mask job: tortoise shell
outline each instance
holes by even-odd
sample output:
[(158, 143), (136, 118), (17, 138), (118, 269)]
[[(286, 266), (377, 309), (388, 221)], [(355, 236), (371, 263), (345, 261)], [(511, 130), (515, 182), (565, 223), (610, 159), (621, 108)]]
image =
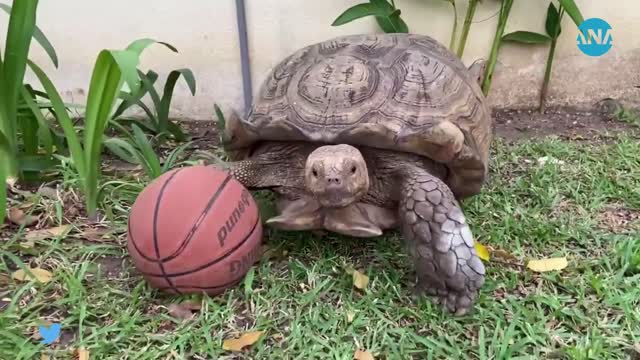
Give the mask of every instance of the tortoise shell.
[(446, 181), (458, 198), (478, 193), (487, 176), (489, 147), (492, 137), (492, 118), (477, 79), (454, 54), (431, 37), (413, 34), (368, 34), (343, 36), (305, 47), (293, 53), (275, 66), (261, 86), (243, 126), (252, 140), (307, 141), (329, 144), (345, 143), (413, 153), (428, 157), (445, 165), (449, 170)]

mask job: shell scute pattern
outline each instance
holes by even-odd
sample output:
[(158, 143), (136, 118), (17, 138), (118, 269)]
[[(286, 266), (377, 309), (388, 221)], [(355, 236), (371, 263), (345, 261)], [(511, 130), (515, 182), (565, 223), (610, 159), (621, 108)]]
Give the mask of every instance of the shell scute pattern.
[(488, 149), (491, 138), (491, 117), (484, 97), (479, 87), (462, 62), (446, 48), (430, 37), (411, 34), (368, 34), (344, 36), (308, 46), (295, 52), (277, 65), (264, 82), (245, 123), (256, 139), (312, 141), (372, 146), (393, 150), (411, 152), (432, 158), (449, 166), (452, 178), (448, 181), (454, 188), (484, 181), (488, 167)]

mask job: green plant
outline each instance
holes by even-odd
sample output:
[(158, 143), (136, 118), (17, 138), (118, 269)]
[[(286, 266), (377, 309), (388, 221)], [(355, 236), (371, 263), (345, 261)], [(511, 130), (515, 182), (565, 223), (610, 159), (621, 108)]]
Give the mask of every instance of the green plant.
[(24, 0), (22, 1), (15, 1), (13, 7), (0, 3), (0, 9), (9, 14), (9, 24), (6, 37), (4, 56), (0, 52), (0, 166), (4, 168), (4, 174), (9, 178), (20, 178), (20, 170), (19, 153), (21, 149), (19, 142), (19, 128), (22, 128), (22, 137), (27, 145), (27, 150), (31, 151), (31, 155), (35, 155), (33, 144), (38, 144), (37, 134), (46, 136), (44, 130), (35, 130), (38, 126), (45, 128), (46, 123), (30, 123), (22, 124), (18, 122), (19, 108), (21, 102), (28, 93), (23, 83), (31, 40), (34, 39), (41, 45), (57, 68), (58, 62), (56, 53), (52, 45), (36, 25), (36, 19), (38, 0)]
[[(120, 96), (123, 100), (112, 116), (113, 121), (120, 121), (124, 120), (136, 123), (141, 127), (159, 136), (163, 139), (171, 134), (177, 141), (185, 141), (186, 137), (180, 127), (169, 119), (171, 102), (176, 84), (180, 77), (183, 77), (192, 95), (195, 96), (196, 90), (196, 81), (192, 71), (188, 68), (172, 70), (167, 77), (162, 96), (155, 89), (154, 85), (159, 75), (151, 70), (146, 73), (137, 70), (143, 85), (135, 92), (121, 92)], [(147, 121), (139, 121), (135, 119), (120, 118), (122, 114), (134, 104), (143, 110), (147, 117)], [(155, 111), (152, 111), (141, 99), (148, 93)], [(178, 52), (175, 48), (171, 47), (171, 50)]]
[[(55, 110), (58, 121), (64, 132), (73, 164), (79, 176), (82, 189), (85, 196), (85, 203), (87, 211), (89, 217), (95, 217), (97, 211), (98, 195), (98, 186), (101, 162), (100, 160), (104, 133), (111, 118), (113, 108), (118, 99), (122, 86), (126, 83), (132, 92), (137, 92), (140, 87), (140, 80), (137, 71), (140, 55), (144, 49), (157, 41), (150, 39), (142, 39), (132, 42), (125, 50), (102, 50), (98, 55), (94, 66), (87, 97), (83, 136), (82, 142), (61, 98), (57, 90), (43, 70), (30, 60), (28, 63), (47, 93)], [(169, 47), (171, 45), (160, 43)]]
[(568, 13), (578, 27), (584, 20), (578, 8), (573, 0), (559, 0), (558, 9), (553, 2), (549, 2), (545, 23), (545, 28), (546, 34), (527, 31), (517, 31), (503, 36), (502, 41), (510, 41), (527, 44), (543, 44), (550, 43), (549, 53), (546, 61), (544, 77), (542, 87), (540, 92), (539, 109), (541, 113), (545, 111), (545, 103), (549, 85), (557, 41), (561, 33), (561, 23), (565, 12)]
[[(20, 160), (20, 138), (22, 138), (26, 151), (34, 158), (37, 154), (37, 145), (41, 140), (48, 144), (50, 137), (47, 123), (38, 118), (33, 121), (18, 122), (19, 115), (24, 115), (22, 105), (32, 105), (28, 89), (23, 83), (29, 51), (32, 39), (39, 43), (52, 60), (54, 66), (58, 67), (58, 60), (55, 50), (49, 41), (36, 24), (38, 0), (23, 0), (14, 2), (14, 6), (10, 6), (0, 3), (0, 9), (9, 14), (9, 22), (5, 41), (4, 56), (0, 50), (0, 188), (0, 225), (4, 224), (6, 212), (6, 182), (21, 177), (21, 163), (28, 163)], [(50, 147), (47, 147), (47, 155), (51, 156)], [(18, 128), (22, 128), (22, 134), (19, 134)]]
[[(462, 31), (457, 48), (456, 53), (459, 58), (462, 58), (470, 29), (475, 12), (478, 4), (481, 0), (469, 0)], [(455, 31), (457, 20), (457, 14), (456, 17), (456, 22), (454, 22), (454, 34), (452, 35), (452, 45), (453, 43), (453, 39), (455, 35)], [(455, 0), (450, 0), (454, 7), (454, 14), (455, 12)], [(453, 51), (453, 45), (449, 46)]]
[(485, 76), (482, 83), (482, 90), (485, 96), (488, 95), (490, 88), (500, 46), (507, 22), (514, 0), (501, 0), (498, 18), (498, 22), (493, 40), (485, 73)]
[(558, 0), (559, 4), (559, 11), (551, 2), (547, 12), (545, 28), (547, 35), (532, 32), (520, 31), (504, 35), (506, 25), (514, 0), (501, 0), (501, 4), (496, 32), (494, 38), (485, 76), (483, 80), (482, 89), (486, 96), (489, 92), (493, 74), (499, 50), (503, 41), (511, 41), (530, 44), (533, 43), (537, 44), (551, 41), (551, 46), (545, 69), (545, 77), (541, 93), (540, 104), (541, 112), (544, 108), (544, 100), (546, 96), (557, 39), (561, 32), (560, 25), (562, 17), (565, 12), (569, 15), (578, 27), (584, 20), (574, 0)]
[(163, 162), (154, 150), (154, 147), (143, 131), (136, 123), (131, 124), (133, 134), (129, 133), (126, 129), (122, 128), (122, 131), (126, 132), (128, 140), (124, 140), (119, 138), (111, 138), (104, 141), (105, 145), (109, 147), (115, 154), (129, 162), (140, 164), (149, 178), (154, 179), (176, 166), (179, 157), (192, 142), (182, 144), (171, 151)]
[(337, 17), (332, 24), (332, 26), (339, 26), (364, 17), (374, 16), (379, 27), (386, 33), (408, 33), (409, 29), (404, 20), (400, 17), (401, 13), (400, 9), (396, 8), (394, 0), (389, 3), (387, 0), (369, 0), (369, 3), (360, 3), (349, 8)]

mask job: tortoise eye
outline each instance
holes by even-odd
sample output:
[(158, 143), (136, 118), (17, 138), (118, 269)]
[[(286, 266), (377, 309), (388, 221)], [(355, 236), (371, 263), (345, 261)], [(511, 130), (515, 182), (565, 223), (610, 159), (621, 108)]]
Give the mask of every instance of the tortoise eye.
[(315, 169), (313, 169), (312, 172), (313, 176), (316, 177), (318, 176), (317, 170)]
[(351, 171), (352, 174), (355, 174), (356, 172), (356, 166), (352, 166)]

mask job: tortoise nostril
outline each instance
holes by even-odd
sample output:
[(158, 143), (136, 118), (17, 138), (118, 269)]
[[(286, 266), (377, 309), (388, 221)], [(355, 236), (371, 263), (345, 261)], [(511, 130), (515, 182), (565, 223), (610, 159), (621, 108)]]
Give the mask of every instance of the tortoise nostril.
[(341, 183), (341, 182), (340, 178), (336, 177), (327, 177), (326, 180), (328, 184), (333, 185), (340, 185)]

